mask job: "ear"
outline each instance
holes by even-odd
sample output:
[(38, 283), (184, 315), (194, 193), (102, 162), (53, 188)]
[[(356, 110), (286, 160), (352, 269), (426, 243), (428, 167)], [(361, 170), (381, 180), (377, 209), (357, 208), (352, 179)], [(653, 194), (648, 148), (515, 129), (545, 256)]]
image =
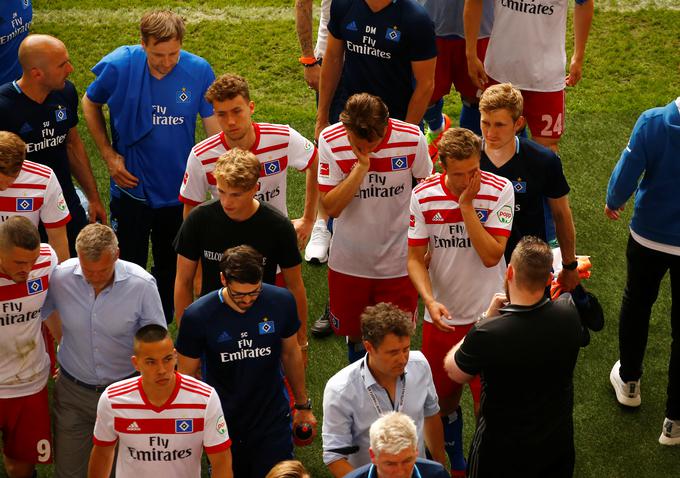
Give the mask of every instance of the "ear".
[(508, 280), (508, 281), (513, 279), (514, 277), (514, 269), (512, 265), (513, 264), (509, 264), (506, 271), (506, 277)]
[(525, 117), (524, 116), (520, 116), (515, 122), (514, 129), (516, 133), (517, 133), (525, 127), (526, 123)]
[(364, 347), (368, 354), (369, 353), (373, 353), (375, 352), (375, 348), (369, 341), (365, 340), (362, 341)]
[(374, 465), (376, 462), (376, 456), (373, 450), (369, 446), (369, 453), (371, 461)]
[(136, 356), (132, 354), (131, 358), (131, 362), (133, 366), (135, 369), (136, 370), (141, 373), (138, 366), (138, 360)]
[(547, 281), (546, 286), (550, 286), (552, 283), (554, 278), (554, 274), (551, 272)]
[(250, 101), (249, 103), (249, 107), (251, 115), (254, 113), (255, 109), (255, 105), (254, 101)]
[(225, 288), (227, 285), (227, 281), (222, 272), (220, 272), (220, 279), (221, 283)]

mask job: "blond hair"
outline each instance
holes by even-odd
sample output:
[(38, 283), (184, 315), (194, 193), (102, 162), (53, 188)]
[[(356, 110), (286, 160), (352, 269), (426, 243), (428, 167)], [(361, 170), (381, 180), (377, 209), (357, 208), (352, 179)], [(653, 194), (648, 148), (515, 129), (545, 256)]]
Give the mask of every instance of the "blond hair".
[(521, 92), (510, 83), (502, 83), (488, 87), (482, 94), (479, 105), (479, 110), (487, 113), (502, 109), (508, 110), (514, 122), (522, 115), (523, 109), (523, 98)]
[(104, 252), (108, 252), (115, 257), (118, 251), (118, 240), (113, 230), (108, 226), (97, 223), (93, 223), (86, 226), (81, 230), (76, 239), (75, 246), (78, 256), (91, 261), (95, 261), (99, 260)]
[(252, 152), (234, 148), (223, 154), (217, 161), (213, 174), (217, 180), (225, 182), (228, 186), (246, 191), (255, 187), (260, 175), (260, 164), (257, 158)]
[(0, 173), (6, 176), (18, 176), (26, 156), (26, 145), (22, 139), (17, 135), (13, 133), (5, 131), (0, 131)]
[(302, 463), (297, 460), (286, 460), (278, 463), (269, 471), (265, 478), (310, 478), (309, 474)]
[(394, 455), (399, 453), (406, 449), (412, 448), (417, 448), (418, 444), (417, 430), (413, 419), (407, 415), (399, 412), (392, 411), (385, 414), (379, 418), (371, 425), (369, 430), (370, 442), (370, 448), (377, 457), (383, 452)]
[(140, 31), (143, 43), (148, 44), (150, 37), (154, 39), (155, 43), (161, 43), (175, 39), (182, 43), (185, 32), (185, 26), (184, 19), (179, 15), (169, 10), (153, 10), (145, 13), (140, 22)]

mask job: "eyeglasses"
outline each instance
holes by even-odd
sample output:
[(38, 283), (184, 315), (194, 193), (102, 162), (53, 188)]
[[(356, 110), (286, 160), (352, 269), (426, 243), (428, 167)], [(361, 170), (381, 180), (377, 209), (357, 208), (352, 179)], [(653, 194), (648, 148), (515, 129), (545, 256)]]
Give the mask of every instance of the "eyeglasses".
[(248, 297), (256, 298), (260, 294), (262, 290), (262, 286), (261, 285), (256, 289), (252, 291), (248, 292), (235, 292), (230, 289), (229, 285), (226, 285), (225, 287), (229, 295), (233, 300)]

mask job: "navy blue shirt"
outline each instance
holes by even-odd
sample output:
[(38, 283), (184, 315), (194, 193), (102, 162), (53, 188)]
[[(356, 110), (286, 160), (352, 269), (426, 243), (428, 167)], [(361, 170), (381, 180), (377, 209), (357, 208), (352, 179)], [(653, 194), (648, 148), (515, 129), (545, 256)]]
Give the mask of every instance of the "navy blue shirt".
[(356, 93), (366, 92), (380, 97), (387, 105), (392, 118), (404, 120), (414, 85), (411, 62), (426, 60), (437, 56), (434, 27), (426, 11), (413, 0), (394, 0), (388, 6), (377, 12), (372, 12), (364, 0), (332, 0), (328, 30), (335, 38), (345, 41), (345, 59), (340, 87), (350, 96)]
[(515, 215), (513, 220), (512, 231), (506, 247), (505, 256), (508, 263), (513, 250), (521, 238), (527, 235), (532, 235), (547, 241), (554, 239), (554, 226), (551, 213), (546, 198), (558, 199), (568, 194), (570, 189), (563, 171), (561, 161), (557, 154), (533, 141), (522, 138), (516, 138), (516, 151), (514, 156), (500, 168), (496, 167), (484, 152), (482, 152), (480, 166), (482, 170), (504, 177), (512, 182), (515, 193)]
[(237, 312), (224, 302), (221, 295), (222, 289), (201, 297), (186, 309), (182, 318), (176, 345), (178, 353), (191, 358), (202, 358), (206, 371), (205, 380), (217, 390), (231, 435), (237, 437), (241, 433), (265, 429), (278, 421), (289, 412), (288, 396), (285, 390), (281, 365), (282, 340), (295, 334), (300, 326), (294, 297), (288, 290), (263, 283), (261, 293), (251, 308), (243, 313)]
[(0, 86), (0, 130), (12, 132), (20, 136), (27, 146), (27, 159), (50, 167), (55, 173), (70, 211), (80, 208), (80, 201), (76, 194), (72, 180), (66, 145), (68, 132), (78, 124), (78, 94), (73, 84), (67, 80), (64, 89), (51, 92), (42, 103), (37, 103), (23, 93), (15, 81)]

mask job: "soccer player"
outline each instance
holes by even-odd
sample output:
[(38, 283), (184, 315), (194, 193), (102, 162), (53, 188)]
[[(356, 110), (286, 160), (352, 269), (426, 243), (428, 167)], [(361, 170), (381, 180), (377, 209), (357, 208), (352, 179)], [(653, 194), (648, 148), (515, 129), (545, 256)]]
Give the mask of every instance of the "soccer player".
[(417, 304), (417, 294), (408, 278), (406, 269), (407, 245), (404, 239), (408, 228), (408, 204), (414, 178), (425, 178), (432, 172), (432, 163), (429, 157), (425, 138), (417, 127), (389, 117), (387, 106), (378, 97), (363, 93), (350, 97), (340, 118), (340, 122), (325, 129), (319, 137), (319, 184), (323, 206), (335, 218), (333, 239), (330, 251), (328, 277), (331, 321), (336, 334), (348, 336), (348, 357), (350, 363), (359, 359), (365, 354), (360, 335), (360, 315), (367, 306), (383, 302), (390, 302), (415, 315)]
[(496, 294), (485, 313), (460, 343), (447, 354), (444, 365), (451, 379), (458, 383), (467, 383), (481, 374), (483, 385), (483, 395), (478, 422), (469, 456), (468, 477), (572, 478), (574, 465), (573, 410), (573, 374), (580, 347), (583, 343), (583, 330), (578, 312), (571, 301), (552, 301), (545, 296), (545, 288), (550, 282), (553, 257), (550, 247), (542, 240), (532, 236), (525, 236), (516, 247), (505, 275), (505, 294)]
[(295, 396), (293, 426), (303, 423), (310, 423), (315, 431), (316, 423), (305, 387), (304, 367), (296, 333), (300, 326), (294, 297), (288, 290), (263, 283), (263, 256), (252, 247), (244, 245), (226, 250), (220, 262), (220, 277), (223, 287), (202, 297), (187, 308), (182, 319), (177, 340), (177, 349), (179, 353), (179, 371), (191, 375), (197, 373), (201, 359), (205, 364), (205, 380), (217, 389), (231, 434), (235, 439), (232, 447), (234, 475), (240, 478), (262, 478), (277, 462), (292, 458), (293, 448), (289, 401), (283, 381), (282, 368)]
[(594, 9), (594, 0), (575, 0), (574, 21), (574, 50), (569, 66), (569, 72), (565, 79), (566, 56), (565, 45), (567, 14), (569, 0), (561, 0), (545, 3), (536, 3), (523, 0), (494, 0), (494, 22), (484, 62), (478, 57), (477, 44), (484, 0), (465, 0), (464, 19), (468, 70), (474, 84), (482, 90), (488, 83), (509, 82), (521, 90), (524, 100), (524, 114), (534, 140), (556, 151), (565, 126), (565, 86), (576, 86), (582, 76), (582, 66)]
[[(503, 255), (512, 226), (514, 211), (514, 198), (512, 184), (506, 179), (480, 170), (481, 140), (470, 130), (458, 128), (446, 130), (439, 144), (439, 158), (443, 172), (415, 187), (410, 203), (411, 221), (408, 233), (408, 273), (425, 306), (422, 349), (431, 366), (440, 406), (445, 436), (446, 448), (455, 476), (464, 476), (465, 468), (462, 447), (462, 414), (459, 406), (462, 387), (449, 379), (443, 368), (443, 359), (448, 350), (462, 339), (483, 311), (494, 293), (502, 291), (505, 266)], [(480, 390), (478, 377), (471, 386), (475, 404), (479, 403)], [(428, 253), (431, 257), (428, 268), (425, 257)]]
[(20, 78), (22, 74), (22, 70), (21, 65), (18, 60), (18, 53), (19, 45), (28, 34), (32, 23), (33, 15), (32, 0), (7, 0), (0, 3), (0, 16), (3, 20), (0, 24), (0, 85)]
[(48, 241), (57, 253), (60, 261), (66, 260), (70, 256), (66, 225), (71, 219), (70, 213), (55, 174), (49, 167), (25, 160), (26, 154), (26, 145), (16, 134), (0, 130), (0, 199), (0, 220), (4, 221), (13, 216), (18, 215), (28, 218), (37, 228), (41, 221), (47, 232)]
[(315, 46), (313, 46), (312, 29), (313, 0), (296, 0), (295, 5), (295, 17), (296, 31), (301, 50), (302, 56), (298, 59), (304, 70), (304, 78), (309, 88), (315, 90), (318, 94), (322, 59), (327, 45), (328, 31), (327, 26), (330, 14), (330, 10), (331, 0), (321, 0), (320, 11), (320, 18), (317, 33), (317, 41)]
[(8, 478), (28, 478), (33, 476), (36, 463), (52, 463), (52, 448), (47, 385), (50, 363), (41, 334), (40, 310), (46, 297), (49, 277), (57, 264), (57, 255), (49, 245), (41, 244), (37, 228), (26, 217), (14, 216), (0, 224), (0, 351), (0, 430), (3, 440), (3, 459)]
[[(120, 241), (121, 258), (146, 268), (150, 237), (154, 262), (152, 273), (156, 279), (167, 322), (173, 320), (173, 293), (177, 258), (172, 243), (182, 222), (182, 206), (177, 196), (185, 170), (187, 158), (195, 141), (196, 116), (200, 113), (207, 135), (218, 133), (219, 128), (211, 107), (204, 99), (205, 92), (214, 79), (213, 71), (206, 60), (181, 49), (185, 31), (184, 21), (178, 14), (165, 10), (145, 12), (141, 20), (141, 45), (122, 46), (103, 58), (92, 70), (98, 76), (89, 86), (83, 99), (83, 111), (90, 132), (111, 176), (111, 221)], [(109, 140), (102, 110), (104, 103), (108, 104), (113, 142)]]
[[(0, 86), (0, 129), (15, 133), (26, 143), (27, 159), (51, 168), (55, 173), (72, 218), (66, 225), (70, 255), (65, 257), (58, 251), (61, 260), (76, 254), (74, 246), (77, 235), (88, 222), (88, 213), (90, 222), (98, 221), (106, 223), (107, 218), (105, 209), (101, 201), (89, 159), (82, 140), (78, 132), (78, 95), (74, 86), (67, 78), (73, 70), (66, 47), (59, 39), (48, 35), (32, 34), (23, 41), (19, 49), (19, 59), (23, 68), (23, 75), (16, 81)], [(72, 175), (76, 178), (87, 199), (88, 205), (87, 215), (73, 184)], [(43, 240), (46, 236), (41, 229)]]
[(287, 125), (252, 122), (255, 104), (250, 98), (249, 88), (245, 79), (237, 75), (225, 74), (216, 79), (206, 92), (206, 100), (211, 104), (221, 131), (194, 146), (188, 158), (186, 170), (178, 197), (184, 204), (184, 218), (196, 206), (204, 201), (207, 195), (217, 198), (217, 184), (213, 173), (217, 159), (227, 151), (234, 148), (252, 152), (262, 164), (256, 198), (260, 201), (270, 204), (287, 217), (287, 171), (291, 168), (306, 172), (305, 208), (302, 218), (292, 220), (300, 244), (306, 244), (313, 226), (318, 198), (317, 176), (317, 151), (313, 144)]
[(117, 382), (108, 387), (99, 400), (94, 431), (94, 443), (89, 464), (88, 478), (109, 478), (116, 450), (118, 448), (115, 472), (118, 478), (141, 478), (162, 476), (166, 478), (199, 478), (201, 474), (201, 457), (204, 449), (211, 464), (211, 476), (218, 478), (231, 478), (231, 441), (216, 390), (204, 383), (175, 371), (177, 356), (171, 337), (165, 327), (151, 323), (139, 329), (134, 336), (134, 352), (132, 363), (141, 376)]
[(556, 153), (531, 140), (515, 136), (524, 126), (522, 93), (510, 84), (505, 83), (491, 86), (485, 90), (480, 99), (481, 127), (484, 140), (480, 166), (482, 170), (504, 177), (512, 182), (515, 193), (515, 213), (511, 234), (505, 252), (505, 257), (508, 264), (515, 246), (523, 236), (532, 235), (549, 242), (556, 235), (560, 248), (563, 266), (557, 280), (568, 290), (573, 290), (580, 282), (575, 251), (575, 229), (568, 197), (570, 189), (563, 172), (560, 158)]

